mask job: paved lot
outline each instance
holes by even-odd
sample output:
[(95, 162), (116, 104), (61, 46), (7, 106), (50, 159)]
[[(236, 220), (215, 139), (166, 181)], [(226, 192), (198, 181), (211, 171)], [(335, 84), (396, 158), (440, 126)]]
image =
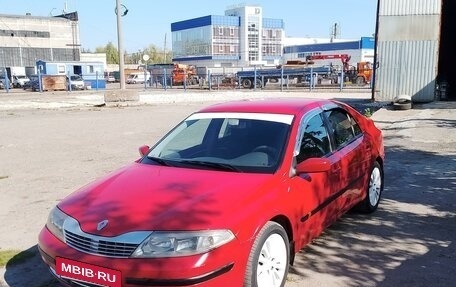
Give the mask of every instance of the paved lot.
[[(143, 94), (137, 103), (123, 103), (99, 107), (103, 102), (103, 97), (93, 93), (74, 93), (24, 94), (0, 97), (0, 217), (0, 250), (14, 249), (33, 252), (34, 256), (24, 263), (0, 269), (0, 286), (21, 287), (57, 286), (36, 254), (37, 234), (45, 222), (50, 208), (66, 195), (86, 183), (137, 158), (137, 148), (143, 144), (151, 144), (168, 129), (194, 110), (213, 102), (237, 98), (279, 96), (275, 93), (230, 93), (183, 94)], [(379, 210), (371, 216), (347, 214), (319, 238), (299, 253), (285, 287), (308, 286), (312, 287), (329, 286), (452, 286), (456, 280), (456, 145), (456, 103), (442, 102), (418, 106), (408, 111), (393, 111), (383, 107), (374, 113), (373, 118), (384, 131), (387, 155), (386, 170), (386, 189)], [(368, 103), (369, 94), (323, 93), (303, 93), (306, 97), (337, 97), (374, 110), (378, 107)], [(303, 96), (295, 93), (284, 93), (288, 96)]]

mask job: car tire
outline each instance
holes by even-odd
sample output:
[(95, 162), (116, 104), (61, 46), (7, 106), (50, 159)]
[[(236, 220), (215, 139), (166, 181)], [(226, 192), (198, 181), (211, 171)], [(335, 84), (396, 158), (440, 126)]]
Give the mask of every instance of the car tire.
[(357, 85), (364, 85), (365, 83), (365, 81), (363, 77), (359, 76), (355, 79), (357, 80), (355, 81)]
[(379, 204), (381, 198), (381, 194), (383, 189), (383, 172), (381, 166), (377, 160), (372, 167), (368, 181), (368, 185), (366, 191), (366, 195), (364, 199), (358, 205), (356, 209), (361, 212), (366, 213), (370, 213), (374, 212), (377, 208)]
[(393, 106), (394, 110), (408, 110), (412, 108), (412, 104), (411, 102), (407, 102), (403, 103), (395, 102), (397, 103), (393, 103)]
[(242, 79), (241, 84), (243, 88), (252, 88), (252, 80), (248, 78), (244, 78), (246, 79)]
[(286, 232), (282, 226), (275, 222), (268, 221), (263, 227), (258, 234), (253, 244), (248, 260), (245, 277), (244, 287), (283, 287), (286, 281), (287, 273), (288, 275), (290, 250), (289, 240)]
[(256, 88), (262, 89), (263, 87), (263, 83), (261, 79), (257, 79), (256, 82)]

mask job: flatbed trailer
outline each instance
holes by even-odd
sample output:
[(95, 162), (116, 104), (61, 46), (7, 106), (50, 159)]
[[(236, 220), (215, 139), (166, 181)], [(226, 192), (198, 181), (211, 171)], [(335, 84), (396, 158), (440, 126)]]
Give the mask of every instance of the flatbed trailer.
[(265, 69), (260, 69), (245, 71), (240, 71), (236, 73), (237, 80), (240, 86), (244, 88), (254, 88), (256, 83), (256, 87), (260, 88), (265, 87), (267, 82), (277, 82), (280, 80), (295, 80), (299, 83), (305, 83), (306, 81), (310, 82), (311, 75), (321, 79), (331, 79), (336, 84), (338, 80), (337, 73), (335, 73), (333, 68), (329, 66), (325, 66), (321, 67), (289, 67)]

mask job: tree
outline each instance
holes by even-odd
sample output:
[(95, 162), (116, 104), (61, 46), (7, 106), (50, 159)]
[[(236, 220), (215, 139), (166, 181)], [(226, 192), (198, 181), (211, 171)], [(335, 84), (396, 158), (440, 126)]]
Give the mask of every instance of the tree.
[(109, 42), (106, 46), (102, 47), (97, 47), (95, 51), (97, 53), (104, 53), (106, 54), (106, 58), (107, 64), (119, 64), (119, 60), (118, 51), (117, 47), (111, 42)]
[[(159, 63), (159, 64), (166, 63), (172, 63), (172, 52), (170, 51), (164, 52), (164, 50), (157, 48), (155, 45), (151, 44), (142, 50), (136, 51), (138, 52), (127, 53), (127, 51), (124, 51), (124, 62), (127, 64), (136, 64), (144, 62), (142, 56), (146, 54), (150, 56), (149, 57), (148, 64), (152, 64)], [(96, 47), (95, 52), (98, 53), (106, 53), (106, 58), (107, 64), (119, 64), (118, 49), (111, 41), (105, 46)]]
[(155, 45), (151, 44), (149, 46), (142, 51), (142, 55), (147, 54), (150, 58), (148, 62), (149, 64), (156, 63), (162, 64), (163, 63), (171, 63), (172, 58), (171, 53), (170, 51), (166, 52), (166, 53), (161, 49), (157, 48)]

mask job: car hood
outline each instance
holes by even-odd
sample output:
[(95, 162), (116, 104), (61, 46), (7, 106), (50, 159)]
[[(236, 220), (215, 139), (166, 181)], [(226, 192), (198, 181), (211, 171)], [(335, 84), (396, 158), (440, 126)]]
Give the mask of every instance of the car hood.
[[(193, 230), (225, 228), (235, 219), (237, 212), (253, 202), (258, 203), (259, 193), (269, 185), (274, 175), (268, 174), (239, 173), (194, 169), (158, 166), (134, 163), (99, 180), (82, 188), (62, 201), (59, 206), (63, 211), (77, 220), (84, 232), (105, 236), (113, 236), (132, 231), (147, 230)], [(108, 220), (108, 225), (99, 232), (96, 226), (104, 220)]]

